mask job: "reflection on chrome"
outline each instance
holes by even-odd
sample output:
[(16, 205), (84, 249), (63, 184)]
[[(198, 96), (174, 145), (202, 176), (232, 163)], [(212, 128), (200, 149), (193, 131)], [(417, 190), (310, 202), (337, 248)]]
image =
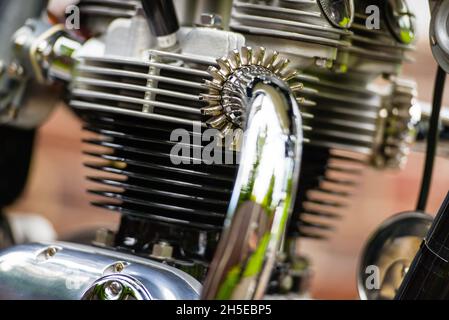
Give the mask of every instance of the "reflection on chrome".
[[(0, 299), (17, 299), (32, 300), (36, 299), (63, 300), (98, 299), (104, 300), (155, 299), (171, 300), (178, 299), (195, 299), (199, 298), (200, 283), (187, 274), (179, 270), (154, 261), (105, 249), (82, 245), (59, 242), (48, 244), (29, 244), (16, 246), (0, 251)], [(116, 296), (108, 296), (108, 285), (122, 286), (125, 290)]]
[(252, 81), (243, 89), (247, 96), (242, 98), (242, 106), (246, 124), (241, 153), (242, 159), (229, 208), (224, 230), (203, 289), (203, 299), (245, 299), (254, 298), (259, 299), (263, 297), (292, 207), (292, 195), (296, 194), (302, 150), (302, 122), (297, 102), (287, 84), (276, 77), (254, 71)]

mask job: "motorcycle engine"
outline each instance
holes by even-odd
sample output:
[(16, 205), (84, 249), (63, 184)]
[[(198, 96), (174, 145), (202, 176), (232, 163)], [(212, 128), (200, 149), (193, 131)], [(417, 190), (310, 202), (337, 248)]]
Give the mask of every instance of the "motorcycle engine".
[[(58, 270), (66, 261), (95, 262), (95, 273), (84, 269), (63, 271), (83, 278), (76, 290), (61, 296), (69, 298), (98, 298), (94, 290), (98, 285), (106, 292), (117, 286), (132, 288), (133, 293), (124, 298), (194, 298), (199, 296), (199, 283), (204, 283), (214, 265), (223, 235), (229, 226), (229, 212), (241, 168), (246, 165), (243, 124), (249, 121), (241, 107), (242, 93), (240, 88), (260, 76), (274, 76), (285, 84), (292, 94), (300, 112), (303, 144), (297, 191), (293, 195), (292, 211), (265, 290), (270, 295), (300, 294), (308, 271), (294, 244), (303, 237), (322, 239), (329, 237), (365, 167), (372, 166), (381, 169), (402, 167), (408, 155), (419, 113), (415, 101), (415, 83), (400, 79), (401, 67), (413, 49), (414, 21), (404, 1), (263, 0), (203, 1), (192, 0), (154, 1), (79, 0), (81, 26), (72, 39), (80, 44), (70, 57), (75, 61), (67, 85), (67, 102), (83, 122), (86, 163), (93, 205), (122, 215), (117, 231), (99, 230), (92, 246), (61, 244), (12, 248), (0, 257), (0, 268), (12, 270), (10, 255), (22, 255), (24, 263), (36, 265), (33, 255), (48, 262), (48, 270)], [(366, 7), (374, 3), (382, 10), (379, 28), (369, 28)], [(12, 271), (4, 273), (3, 289), (23, 273)], [(145, 288), (153, 277), (158, 277), (156, 294)], [(204, 157), (212, 140), (218, 143), (212, 152), (213, 162)], [(64, 276), (60, 275), (51, 285), (61, 291)], [(44, 285), (41, 280), (29, 279), (29, 286)], [(213, 128), (216, 135), (203, 139)], [(166, 286), (172, 295), (161, 294)]]

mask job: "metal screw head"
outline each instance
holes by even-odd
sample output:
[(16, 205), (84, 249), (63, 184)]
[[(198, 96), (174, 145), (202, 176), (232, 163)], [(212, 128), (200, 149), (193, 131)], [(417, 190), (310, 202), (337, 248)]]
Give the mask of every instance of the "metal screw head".
[(203, 26), (217, 28), (222, 28), (223, 24), (222, 17), (219, 15), (208, 13), (203, 13), (200, 18), (201, 25)]
[(48, 257), (52, 257), (55, 256), (56, 252), (57, 254), (57, 249), (55, 247), (51, 247), (47, 249), (46, 253)]
[(22, 76), (24, 74), (24, 70), (22, 66), (15, 62), (13, 62), (8, 66), (8, 70), (7, 71), (9, 76), (18, 78)]
[(114, 274), (99, 278), (91, 285), (83, 295), (81, 299), (84, 300), (111, 300), (115, 301), (120, 300), (151, 300), (151, 297), (148, 292), (146, 287), (141, 284), (138, 280), (131, 276), (120, 274)]
[(333, 65), (333, 61), (331, 60), (326, 59), (322, 58), (316, 58), (315, 61), (315, 65), (320, 68), (331, 69)]
[(281, 283), (280, 284), (282, 289), (286, 291), (290, 291), (293, 286), (293, 278), (289, 275), (287, 275), (281, 279)]
[(125, 267), (123, 263), (119, 262), (115, 264), (114, 267), (114, 271), (118, 273), (122, 272), (123, 271)]
[(120, 296), (123, 291), (123, 287), (122, 284), (116, 281), (112, 281), (112, 282), (107, 283), (104, 288), (104, 291), (106, 299), (111, 300), (117, 300)]

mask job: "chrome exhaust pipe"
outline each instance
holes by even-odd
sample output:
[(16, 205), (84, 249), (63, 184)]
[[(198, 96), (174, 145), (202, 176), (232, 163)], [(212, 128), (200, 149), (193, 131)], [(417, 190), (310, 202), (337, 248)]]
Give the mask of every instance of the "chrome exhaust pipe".
[[(287, 224), (292, 210), (298, 182), (302, 152), (303, 135), (301, 114), (295, 97), (287, 82), (273, 72), (276, 68), (265, 68), (262, 63), (253, 65), (249, 63), (243, 66), (239, 66), (243, 59), (239, 57), (233, 61), (237, 71), (229, 72), (227, 79), (217, 84), (222, 86), (223, 109), (229, 119), (239, 119), (243, 125), (241, 127), (244, 131), (242, 144), (240, 165), (222, 235), (203, 288), (202, 299), (259, 299), (263, 298), (276, 258), (282, 244)], [(227, 108), (231, 101), (238, 102), (240, 110), (236, 111), (235, 103), (233, 108)], [(246, 53), (249, 47), (241, 51)]]

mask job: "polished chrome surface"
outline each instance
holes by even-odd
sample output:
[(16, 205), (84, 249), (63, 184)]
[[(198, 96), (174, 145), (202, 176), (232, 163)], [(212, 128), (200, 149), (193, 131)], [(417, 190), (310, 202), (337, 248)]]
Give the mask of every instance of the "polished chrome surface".
[(351, 26), (354, 16), (354, 4), (353, 0), (319, 0), (319, 3), (322, 9), (326, 16), (329, 20), (335, 27), (342, 28), (348, 28)]
[[(381, 299), (392, 300), (417, 252), (422, 241), (426, 235), (433, 221), (433, 217), (427, 214), (419, 212), (405, 212), (396, 215), (388, 219), (371, 235), (362, 252), (357, 277), (359, 295), (362, 300), (374, 300)], [(373, 274), (373, 266), (378, 268), (379, 273), (373, 275), (380, 277), (377, 279), (373, 278), (369, 279)], [(378, 288), (367, 288), (367, 280), (371, 286), (376, 280)]]
[(429, 3), (431, 11), (430, 36), (432, 53), (434, 57), (440, 66), (447, 72), (449, 72), (449, 0), (429, 0)]
[[(9, 53), (0, 52), (0, 65), (8, 63), (8, 72), (0, 73), (0, 124), (4, 123), (23, 128), (34, 128), (42, 124), (47, 118), (61, 95), (60, 87), (52, 86), (55, 82), (68, 81), (72, 75), (74, 61), (72, 54), (82, 46), (79, 42), (74, 40), (65, 32), (63, 24), (52, 24), (44, 19), (31, 17), (21, 27), (12, 34), (3, 47), (8, 48)], [(7, 61), (8, 55), (12, 56), (11, 61)]]
[[(233, 146), (241, 152), (241, 163), (226, 221), (224, 233), (207, 281), (204, 298), (262, 298), (278, 252), (282, 244), (296, 191), (303, 142), (326, 151), (336, 149), (361, 154), (379, 167), (402, 163), (408, 151), (412, 89), (399, 85), (390, 76), (387, 81), (393, 88), (385, 94), (370, 88), (376, 78), (382, 75), (397, 75), (414, 38), (413, 16), (400, 0), (384, 2), (388, 10), (382, 18), (382, 30), (369, 30), (364, 26), (366, 1), (360, 0), (354, 24), (353, 0), (294, 0), (176, 1), (184, 27), (178, 33), (179, 45), (172, 53), (154, 50), (157, 46), (147, 27), (137, 0), (80, 0), (83, 28), (78, 34), (90, 40), (79, 50), (78, 43), (62, 35), (62, 26), (50, 26), (48, 30), (37, 24), (16, 34), (14, 41), (17, 51), (27, 57), (8, 65), (8, 73), (22, 84), (30, 69), (39, 83), (55, 78), (70, 79), (72, 53), (80, 50), (71, 88), (71, 106), (91, 121), (116, 121), (116, 117), (128, 117), (132, 126), (145, 119), (144, 130), (152, 130), (155, 122), (172, 129), (179, 125), (218, 128), (224, 137), (238, 130)], [(52, 245), (32, 245), (13, 248), (0, 255), (0, 289), (4, 293), (23, 298), (147, 299), (198, 298), (198, 283), (181, 272), (161, 264), (107, 250), (59, 243)], [(123, 132), (88, 125), (85, 129), (100, 135), (85, 142), (109, 149), (111, 153), (85, 152), (91, 157), (103, 160), (103, 164), (86, 164), (94, 169), (127, 177), (137, 174), (129, 163), (151, 167), (151, 152), (168, 142), (146, 133), (139, 137)], [(170, 206), (170, 216), (160, 215), (153, 207), (161, 207), (161, 203), (151, 203), (145, 194), (143, 213), (170, 224), (221, 230), (227, 201), (221, 200), (222, 212), (202, 211), (201, 222), (188, 220), (182, 212), (193, 211), (189, 206)], [(322, 210), (302, 208), (301, 228), (329, 229), (310, 217), (336, 217), (328, 208), (344, 207), (340, 202), (307, 193), (302, 201), (327, 208)], [(142, 214), (128, 209), (139, 200), (114, 191), (89, 190), (109, 200), (94, 204), (131, 216)], [(316, 180), (332, 180), (326, 175), (333, 171), (359, 175), (360, 170), (333, 165), (333, 159), (361, 164), (356, 158), (332, 153), (319, 166)], [(142, 161), (117, 156), (112, 150), (132, 148), (132, 139), (145, 141), (149, 150), (135, 148), (133, 152), (150, 155)], [(159, 242), (153, 246), (152, 258), (172, 260), (174, 251), (170, 243)], [(231, 171), (224, 177), (210, 175), (206, 192), (219, 189), (218, 181), (224, 180), (232, 186), (219, 191), (230, 195), (234, 178)], [(345, 198), (349, 193), (319, 184), (306, 190)], [(124, 186), (130, 180), (115, 178), (89, 177), (93, 181), (110, 187)], [(231, 59), (214, 61), (217, 56), (236, 48), (243, 48)], [(276, 50), (288, 59), (278, 59), (277, 51), (265, 56), (265, 50), (254, 51), (244, 44)], [(166, 166), (161, 174), (165, 180), (175, 166)], [(111, 242), (107, 234), (98, 238), (104, 246)], [(352, 181), (332, 179), (335, 184), (352, 184)], [(18, 281), (29, 290), (12, 289)], [(287, 64), (298, 70), (292, 73), (284, 73)], [(437, 34), (434, 40), (444, 42), (446, 35)], [(239, 33), (224, 31), (232, 14), (230, 29)], [(186, 193), (198, 198), (199, 188)], [(310, 140), (309, 132), (309, 125), (315, 127)], [(212, 116), (207, 123), (203, 122), (205, 116)], [(243, 146), (239, 142), (244, 129)], [(314, 76), (299, 72), (305, 69)], [(0, 61), (0, 69), (4, 69), (4, 61)], [(301, 113), (298, 105), (308, 113)]]
[(104, 284), (104, 280), (108, 280), (117, 278), (123, 283), (123, 279), (127, 279), (126, 283), (132, 286), (136, 292), (140, 292), (138, 297), (156, 299), (198, 299), (201, 288), (200, 283), (182, 271), (154, 261), (122, 253), (89, 246), (57, 242), (46, 244), (28, 244), (9, 248), (0, 253), (0, 299), (43, 299), (68, 300), (86, 298), (85, 293), (94, 285), (100, 283)]
[(388, 0), (387, 3), (387, 11), (386, 9), (387, 22), (391, 31), (397, 40), (404, 44), (408, 45), (412, 43), (415, 39), (415, 28), (416, 24), (415, 20), (415, 16), (409, 9), (406, 0)]
[(41, 0), (31, 2), (23, 0), (7, 1), (5, 0), (0, 2), (0, 114), (0, 125), (6, 123), (10, 125), (25, 128), (34, 128), (43, 123), (59, 98), (58, 93), (51, 89), (28, 81), (30, 74), (13, 49), (14, 46), (11, 40), (14, 34), (27, 20), (39, 17), (46, 6), (47, 1)]
[(64, 29), (64, 24), (54, 24), (36, 19), (29, 19), (25, 25), (16, 32), (12, 38), (13, 45), (16, 58), (24, 68), (27, 76), (34, 78), (39, 84), (51, 84), (56, 80), (70, 81), (75, 61), (73, 57), (74, 53), (81, 48), (81, 43), (75, 39), (71, 39), (69, 35)]
[[(295, 96), (295, 100), (299, 105), (308, 103), (300, 94), (305, 90), (301, 79), (297, 79), (298, 71), (290, 68), (289, 67), (290, 60), (284, 57), (281, 57), (277, 51), (271, 52), (267, 52), (265, 48), (253, 48), (245, 46), (238, 50), (236, 49), (231, 52), (228, 57), (219, 59), (217, 61), (218, 68), (214, 66), (210, 66), (208, 70), (212, 77), (212, 80), (206, 80), (205, 85), (208, 89), (208, 93), (200, 96), (209, 104), (201, 109), (202, 114), (209, 118), (206, 122), (207, 126), (221, 131), (221, 137), (225, 138), (232, 134), (232, 145), (227, 147), (233, 147), (240, 146), (241, 132), (247, 116), (243, 104), (240, 102), (245, 99), (247, 87), (253, 79), (255, 75), (263, 75), (274, 76), (285, 82)], [(301, 117), (312, 118), (312, 114), (301, 113)], [(312, 128), (303, 125), (302, 129), (309, 132)]]
[(114, 274), (105, 276), (94, 282), (90, 288), (83, 294), (82, 300), (150, 300), (152, 299), (150, 294), (144, 286), (136, 279), (128, 275)]
[(223, 233), (203, 289), (202, 297), (206, 299), (258, 299), (263, 298), (277, 254), (282, 242), (296, 192), (302, 152), (302, 121), (297, 102), (292, 92), (286, 83), (277, 77), (257, 69), (247, 69), (243, 67), (241, 76), (247, 81), (235, 81), (235, 85), (240, 85), (246, 96), (241, 96), (241, 104), (244, 122), (244, 132), (241, 155), (242, 161), (240, 165), (226, 219)]

